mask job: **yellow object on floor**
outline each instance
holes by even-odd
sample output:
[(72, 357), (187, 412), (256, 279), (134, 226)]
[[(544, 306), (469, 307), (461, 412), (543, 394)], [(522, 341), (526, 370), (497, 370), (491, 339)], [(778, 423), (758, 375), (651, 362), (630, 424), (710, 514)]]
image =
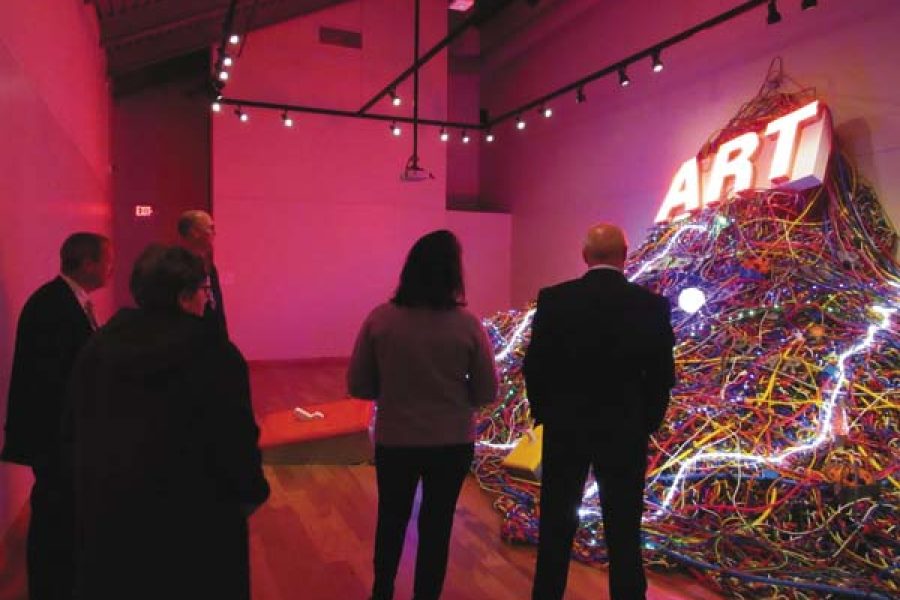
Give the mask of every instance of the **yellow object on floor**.
[(513, 449), (502, 462), (503, 467), (508, 470), (511, 476), (539, 483), (541, 472), (541, 458), (543, 426), (539, 425), (519, 439)]

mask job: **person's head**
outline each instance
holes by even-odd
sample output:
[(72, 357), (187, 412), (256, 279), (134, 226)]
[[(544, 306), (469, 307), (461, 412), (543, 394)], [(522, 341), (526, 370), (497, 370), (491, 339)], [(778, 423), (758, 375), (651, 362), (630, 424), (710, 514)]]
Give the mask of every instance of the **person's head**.
[(600, 265), (607, 265), (622, 269), (627, 255), (627, 242), (624, 232), (618, 226), (606, 223), (600, 223), (591, 227), (588, 231), (583, 246), (582, 255), (585, 262), (589, 267)]
[(208, 290), (206, 286), (206, 273), (202, 259), (186, 249), (179, 246), (166, 246), (158, 244), (152, 244), (143, 251), (135, 263), (130, 280), (130, 290), (138, 306), (146, 310), (155, 311), (182, 311), (202, 317), (208, 298)]
[(461, 247), (455, 235), (447, 230), (438, 230), (421, 237), (411, 248), (401, 273), (399, 286), (392, 300), (395, 305), (407, 307), (425, 307), (439, 309), (447, 309), (465, 305), (465, 290), (463, 278), (461, 256)]
[(183, 212), (178, 221), (177, 227), (179, 235), (185, 247), (202, 256), (207, 257), (212, 254), (215, 236), (215, 227), (213, 219), (207, 212), (200, 210), (190, 210)]
[(102, 287), (107, 283), (112, 272), (113, 256), (111, 244), (108, 238), (100, 234), (85, 232), (79, 232), (71, 235), (65, 240), (60, 249), (60, 271), (80, 285), (85, 290), (89, 292)]

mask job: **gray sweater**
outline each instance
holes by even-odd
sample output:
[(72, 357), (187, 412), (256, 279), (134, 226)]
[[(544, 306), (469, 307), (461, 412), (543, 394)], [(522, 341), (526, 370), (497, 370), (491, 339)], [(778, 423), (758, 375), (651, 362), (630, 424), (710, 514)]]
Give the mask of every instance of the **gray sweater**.
[(398, 307), (390, 302), (375, 308), (366, 319), (358, 335), (347, 375), (349, 392), (354, 397), (376, 400), (375, 442), (389, 446), (430, 446), (460, 444), (474, 441), (473, 416), (475, 409), (493, 401), (497, 392), (497, 379), (491, 346), (477, 317), (463, 308), (444, 310)]

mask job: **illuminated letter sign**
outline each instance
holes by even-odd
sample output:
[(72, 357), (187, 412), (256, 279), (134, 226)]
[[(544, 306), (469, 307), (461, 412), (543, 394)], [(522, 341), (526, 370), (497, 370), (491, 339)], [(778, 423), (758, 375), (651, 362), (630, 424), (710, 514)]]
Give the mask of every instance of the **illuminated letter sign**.
[(712, 158), (709, 172), (701, 175), (701, 163), (696, 157), (686, 161), (678, 170), (656, 217), (657, 222), (664, 221), (684, 213), (701, 208), (719, 201), (733, 193), (752, 188), (761, 189), (779, 188), (801, 190), (821, 185), (825, 177), (825, 171), (832, 147), (832, 133), (830, 113), (824, 105), (814, 101), (788, 114), (771, 121), (762, 133), (748, 132), (722, 144)]
[(727, 177), (735, 179), (731, 192), (735, 193), (752, 187), (755, 177), (753, 160), (756, 156), (760, 144), (758, 135), (754, 133), (746, 133), (721, 145), (714, 159), (712, 172), (704, 191), (703, 200), (704, 206), (719, 201), (722, 197)]
[(657, 222), (667, 219), (674, 209), (681, 209), (677, 212), (687, 212), (700, 208), (700, 179), (699, 166), (696, 158), (691, 158), (682, 165), (672, 182), (669, 190), (656, 218)]

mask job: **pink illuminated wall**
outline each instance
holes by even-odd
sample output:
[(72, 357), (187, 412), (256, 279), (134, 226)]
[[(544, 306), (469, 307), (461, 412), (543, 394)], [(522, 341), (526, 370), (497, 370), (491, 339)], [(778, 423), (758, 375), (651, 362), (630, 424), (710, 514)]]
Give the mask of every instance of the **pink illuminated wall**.
[[(242, 125), (228, 109), (213, 118), (213, 208), (218, 227), (217, 255), (231, 334), (250, 359), (278, 359), (349, 355), (356, 331), (369, 309), (390, 297), (407, 251), (415, 238), (435, 228), (450, 227), (458, 233), (465, 247), (472, 310), (485, 314), (509, 305), (509, 219), (503, 215), (460, 215), (446, 211), (446, 151), (433, 128), (422, 130), (419, 148), (421, 164), (434, 173), (435, 179), (417, 183), (401, 183), (399, 175), (413, 148), (409, 126), (399, 139), (389, 135), (388, 123), (296, 114), (292, 130), (285, 129), (277, 112), (246, 109), (251, 119)], [(251, 34), (235, 67), (225, 96), (355, 110), (412, 62), (412, 4), (386, 0), (351, 2)], [(424, 118), (446, 118), (448, 92), (446, 55), (441, 55), (422, 70), (420, 112)], [(443, 0), (423, 1), (423, 51), (446, 35), (447, 7)], [(362, 32), (362, 50), (319, 44), (319, 26)], [(397, 88), (405, 103), (399, 110), (385, 100), (375, 106), (374, 113), (411, 114), (412, 81)]]
[[(648, 60), (629, 68), (632, 85), (623, 91), (612, 76), (586, 86), (587, 103), (576, 105), (573, 94), (555, 101), (555, 117), (545, 121), (532, 112), (525, 132), (518, 134), (509, 123), (497, 131), (503, 152), (482, 152), (481, 194), (512, 211), (512, 302), (518, 306), (533, 298), (540, 287), (581, 274), (580, 244), (585, 228), (597, 219), (623, 223), (635, 247), (640, 243), (652, 221), (676, 170), (759, 89), (771, 59), (782, 56), (787, 74), (802, 85), (814, 86), (833, 112), (838, 140), (857, 163), (861, 174), (873, 182), (894, 223), (900, 223), (900, 116), (895, 108), (900, 102), (900, 42), (900, 4), (894, 0), (859, 0), (851, 2), (821, 0), (817, 9), (801, 12), (799, 2), (778, 2), (784, 20), (768, 27), (764, 6), (663, 52), (664, 72), (652, 74)], [(565, 85), (735, 6), (732, 0), (598, 2), (591, 0), (568, 0), (513, 6), (518, 25), (508, 22), (483, 30), (482, 104), (497, 114)]]
[[(109, 155), (109, 103), (103, 56), (92, 9), (81, 0), (19, 0), (0, 3), (0, 130), (4, 131), (0, 151), (0, 358), (0, 414), (4, 415), (16, 321), (24, 301), (38, 286), (58, 273), (58, 248), (65, 237), (75, 230), (86, 230), (111, 233)], [(22, 507), (31, 482), (30, 470), (0, 463), (0, 534)], [(98, 293), (98, 310), (104, 318), (111, 310), (110, 293)]]

